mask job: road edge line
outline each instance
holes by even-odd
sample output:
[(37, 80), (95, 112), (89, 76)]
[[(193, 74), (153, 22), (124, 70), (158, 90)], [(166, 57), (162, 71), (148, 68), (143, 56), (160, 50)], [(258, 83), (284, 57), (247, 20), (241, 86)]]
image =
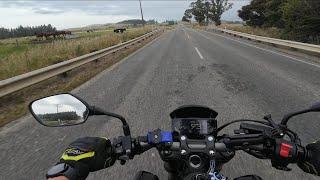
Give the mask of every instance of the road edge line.
[[(226, 39), (246, 45), (250, 47), (253, 47), (261, 50), (267, 52), (279, 55), (280, 56), (282, 56), (293, 60), (301, 63), (310, 65), (315, 67), (320, 68), (320, 65), (312, 63), (292, 57), (288, 55), (282, 54), (282, 53), (267, 49), (256, 46), (245, 42), (242, 42), (238, 40), (218, 34), (215, 33), (202, 30), (199, 30), (199, 31), (214, 35), (225, 38)], [(202, 35), (203, 37), (204, 35), (202, 34), (198, 32), (198, 33)], [(195, 32), (197, 32), (196, 30), (192, 29)], [(206, 38), (210, 39), (210, 38), (205, 36)]]

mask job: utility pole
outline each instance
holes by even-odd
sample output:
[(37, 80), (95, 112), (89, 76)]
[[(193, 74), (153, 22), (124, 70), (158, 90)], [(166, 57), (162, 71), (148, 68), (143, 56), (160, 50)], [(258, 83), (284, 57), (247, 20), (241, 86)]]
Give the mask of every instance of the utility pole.
[(142, 9), (141, 0), (139, 0), (140, 5), (140, 9), (142, 20), (142, 24), (144, 27), (144, 20), (143, 13)]

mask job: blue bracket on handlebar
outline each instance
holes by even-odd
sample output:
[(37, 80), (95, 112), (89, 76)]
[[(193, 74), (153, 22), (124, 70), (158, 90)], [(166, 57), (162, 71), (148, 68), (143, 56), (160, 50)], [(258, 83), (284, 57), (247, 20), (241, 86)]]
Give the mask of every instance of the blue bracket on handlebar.
[(147, 139), (148, 137), (148, 143), (151, 144), (156, 144), (169, 142), (173, 142), (172, 132), (168, 131), (163, 131), (159, 129), (156, 130), (152, 132), (148, 132)]

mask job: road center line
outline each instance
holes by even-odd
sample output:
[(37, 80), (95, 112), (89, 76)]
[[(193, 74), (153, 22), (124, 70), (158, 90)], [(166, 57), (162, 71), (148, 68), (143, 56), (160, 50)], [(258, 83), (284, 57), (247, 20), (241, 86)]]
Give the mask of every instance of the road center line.
[(189, 38), (187, 39), (190, 39), (189, 33), (188, 35), (187, 32), (184, 30), (185, 35)]
[[(289, 58), (302, 63), (310, 65), (316, 67), (320, 68), (320, 65), (315, 64), (313, 63), (307, 62), (303, 60), (298, 59), (287, 55), (270, 50), (255, 46), (256, 45), (252, 45), (248, 43), (247, 43), (237, 40), (221, 35), (215, 33), (203, 31), (203, 32), (217, 36), (219, 36), (230, 40), (233, 41), (246, 45), (252, 47), (268, 52)], [(194, 30), (193, 31), (206, 38), (207, 39), (212, 40), (212, 39), (202, 34), (201, 33)]]
[(200, 59), (204, 59), (202, 55), (198, 49), (197, 47), (194, 47), (200, 58)]

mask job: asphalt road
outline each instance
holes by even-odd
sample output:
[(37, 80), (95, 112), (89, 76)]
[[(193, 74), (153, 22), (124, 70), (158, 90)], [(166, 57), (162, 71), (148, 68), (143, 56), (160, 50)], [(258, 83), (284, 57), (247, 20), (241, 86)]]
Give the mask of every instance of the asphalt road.
[[(294, 58), (272, 50), (256, 47), (249, 42), (222, 35), (179, 27), (162, 35), (161, 37), (110, 70), (104, 72), (73, 92), (82, 97), (91, 104), (127, 117), (133, 135), (143, 135), (149, 130), (160, 128), (170, 130), (170, 124), (169, 113), (180, 105), (191, 104), (207, 105), (219, 112), (218, 121), (220, 125), (233, 119), (242, 118), (258, 119), (269, 113), (278, 121), (284, 113), (304, 108), (320, 99), (320, 66), (304, 63), (304, 59)], [(40, 125), (30, 117), (25, 117), (1, 129), (0, 134), (0, 179), (8, 180), (17, 179), (44, 179), (44, 175), (47, 169), (57, 161), (67, 144), (79, 137), (88, 136), (103, 136), (111, 138), (122, 134), (119, 122), (109, 118), (90, 118), (86, 124), (79, 126), (63, 128), (48, 128)], [(243, 153), (237, 153), (236, 157), (224, 167), (223, 173), (230, 177), (235, 177), (248, 174), (256, 174), (266, 179), (319, 179), (314, 176), (305, 174), (294, 165), (290, 165), (294, 170), (290, 172), (282, 172), (272, 168), (269, 160), (258, 160)], [(150, 151), (129, 162), (124, 166), (117, 164), (109, 169), (90, 174), (89, 179), (117, 179), (121, 180), (130, 179), (139, 170), (147, 170), (157, 174), (162, 179), (166, 179), (166, 174), (156, 151)], [(304, 144), (313, 141), (320, 137), (320, 113), (301, 116), (292, 120), (289, 125), (300, 134)], [(231, 128), (225, 132), (233, 132)]]

